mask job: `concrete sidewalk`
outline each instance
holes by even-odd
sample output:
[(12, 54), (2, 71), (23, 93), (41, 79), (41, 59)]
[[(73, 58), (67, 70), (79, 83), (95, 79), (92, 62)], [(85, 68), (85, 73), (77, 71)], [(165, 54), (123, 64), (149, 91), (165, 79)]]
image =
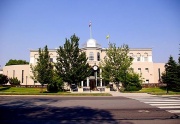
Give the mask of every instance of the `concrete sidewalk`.
[(108, 92), (113, 96), (122, 96), (126, 97), (137, 96), (155, 96), (150, 94), (144, 93), (126, 93), (118, 92), (110, 91), (112, 92)]

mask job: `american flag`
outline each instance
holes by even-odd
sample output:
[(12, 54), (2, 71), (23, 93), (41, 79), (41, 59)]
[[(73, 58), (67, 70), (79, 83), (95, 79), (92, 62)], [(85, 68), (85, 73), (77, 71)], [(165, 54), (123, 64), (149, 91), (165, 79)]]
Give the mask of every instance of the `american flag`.
[(91, 27), (92, 23), (91, 25), (91, 21), (89, 24), (89, 27)]

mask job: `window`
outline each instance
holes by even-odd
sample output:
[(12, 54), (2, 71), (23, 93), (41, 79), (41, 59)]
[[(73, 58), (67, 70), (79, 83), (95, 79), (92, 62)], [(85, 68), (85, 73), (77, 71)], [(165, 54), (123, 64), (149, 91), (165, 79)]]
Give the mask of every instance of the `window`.
[(50, 58), (50, 62), (53, 62), (53, 58)]
[(137, 61), (140, 61), (140, 57), (137, 57)]
[(97, 61), (100, 61), (100, 53), (98, 51), (97, 56)]
[(148, 80), (147, 78), (145, 83), (149, 84), (147, 83), (149, 83), (149, 78)]
[(141, 68), (138, 68), (139, 73), (141, 73)]
[(13, 78), (15, 78), (15, 70), (13, 70)]
[(89, 60), (94, 60), (94, 54), (95, 53), (91, 52), (89, 54)]
[(24, 70), (22, 70), (22, 84), (24, 80)]
[(141, 54), (139, 53), (137, 53), (137, 61), (141, 61)]
[(144, 57), (144, 61), (147, 62), (148, 61), (148, 57)]
[(149, 72), (149, 69), (147, 68), (144, 69), (146, 70), (144, 71)]

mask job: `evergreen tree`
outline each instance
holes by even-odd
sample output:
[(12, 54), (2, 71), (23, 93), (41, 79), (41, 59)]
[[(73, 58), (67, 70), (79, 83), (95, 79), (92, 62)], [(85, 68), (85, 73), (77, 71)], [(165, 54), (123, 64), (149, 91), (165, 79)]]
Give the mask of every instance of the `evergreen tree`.
[(69, 83), (70, 85), (72, 84), (76, 84), (76, 85), (82, 81), (83, 80), (90, 75), (90, 67), (88, 63), (87, 64), (87, 60), (85, 52), (81, 51), (80, 52), (79, 45), (79, 39), (74, 33), (74, 35), (69, 38), (71, 39), (66, 39), (64, 46), (60, 46), (58, 50), (57, 51), (57, 62), (55, 65), (57, 74), (61, 77), (63, 81)]
[(37, 64), (34, 66), (31, 65), (32, 72), (34, 77), (32, 78), (37, 81), (43, 86), (44, 84), (48, 84), (52, 83), (53, 77), (53, 66), (51, 62), (50, 63), (50, 58), (48, 49), (47, 44), (44, 48), (44, 49), (39, 48), (38, 54), (39, 52), (39, 58), (37, 60)]
[(7, 84), (9, 80), (8, 77), (8, 76), (1, 74), (0, 75), (0, 85), (2, 85)]
[(122, 82), (123, 86), (127, 86), (126, 78), (128, 71), (129, 70), (133, 60), (132, 58), (128, 56), (129, 50), (129, 49), (128, 45), (125, 45), (125, 44), (120, 47), (116, 47), (116, 45), (111, 43), (110, 42), (109, 47), (106, 52), (107, 57), (106, 57), (103, 62), (102, 60), (100, 66), (102, 70), (102, 75), (103, 79), (113, 82), (117, 84), (120, 84), (118, 83)]
[(174, 57), (170, 56), (168, 61), (165, 65), (165, 73), (163, 73), (162, 77), (161, 77), (163, 82), (167, 84), (167, 89), (168, 87), (167, 92), (168, 92), (169, 87), (171, 89), (175, 89), (176, 87), (176, 83), (178, 82), (176, 82), (178, 79), (178, 68), (177, 64), (173, 58)]

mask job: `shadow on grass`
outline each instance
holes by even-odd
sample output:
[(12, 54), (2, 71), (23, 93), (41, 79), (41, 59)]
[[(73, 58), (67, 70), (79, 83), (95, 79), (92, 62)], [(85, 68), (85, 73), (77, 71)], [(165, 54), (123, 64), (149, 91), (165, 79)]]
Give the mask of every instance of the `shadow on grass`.
[(0, 87), (0, 91), (4, 91), (10, 89), (12, 87)]
[[(112, 115), (109, 111), (97, 109), (93, 109), (88, 107), (81, 106), (69, 107), (56, 107), (63, 101), (59, 100), (55, 100), (46, 98), (34, 98), (32, 99), (11, 100), (8, 103), (6, 102), (0, 104), (0, 123), (13, 124), (17, 123), (20, 124), (51, 124), (49, 123), (56, 124), (93, 124), (108, 123), (119, 124), (119, 121), (115, 120)], [(54, 104), (55, 103), (57, 105), (52, 105), (52, 103)], [(132, 123), (127, 123), (130, 124)]]

